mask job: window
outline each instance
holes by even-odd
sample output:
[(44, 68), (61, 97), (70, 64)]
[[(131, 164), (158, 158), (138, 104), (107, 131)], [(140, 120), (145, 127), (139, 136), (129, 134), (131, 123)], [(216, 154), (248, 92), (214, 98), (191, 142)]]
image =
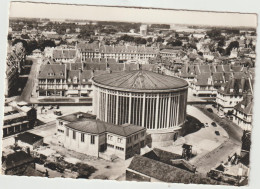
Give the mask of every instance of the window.
[(138, 135), (137, 133), (134, 137), (135, 141), (136, 140), (138, 139)]
[(131, 143), (131, 139), (133, 139), (131, 137), (127, 139), (127, 143)]
[(81, 142), (85, 142), (85, 137), (84, 133), (81, 133)]
[(141, 134), (142, 138), (145, 134), (145, 133), (144, 130)]
[(112, 140), (111, 141), (113, 140), (113, 136), (108, 135), (108, 140)]
[(142, 149), (145, 145), (145, 144), (144, 140), (140, 142), (141, 147)]
[(107, 147), (112, 148), (114, 148), (114, 145), (108, 144), (107, 143)]
[(116, 146), (116, 149), (122, 151), (124, 151), (124, 148), (123, 148)]
[(91, 144), (95, 144), (95, 136), (93, 135), (91, 135)]
[(63, 122), (61, 121), (59, 121), (59, 125), (63, 125)]
[(77, 132), (73, 131), (73, 138), (75, 141), (76, 137), (76, 133)]
[(117, 142), (120, 143), (122, 143), (122, 138), (117, 138)]
[(69, 130), (70, 129), (66, 128), (66, 135), (69, 136)]

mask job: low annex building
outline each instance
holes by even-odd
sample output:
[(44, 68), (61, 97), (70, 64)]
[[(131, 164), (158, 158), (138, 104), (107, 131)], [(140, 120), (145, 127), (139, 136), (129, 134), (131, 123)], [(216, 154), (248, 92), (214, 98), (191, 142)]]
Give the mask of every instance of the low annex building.
[(78, 152), (97, 157), (101, 157), (106, 158), (113, 155), (118, 157), (122, 159), (127, 159), (131, 157), (135, 154), (140, 154), (140, 148), (145, 146), (146, 129), (142, 127), (129, 124), (119, 125), (109, 124), (99, 120), (95, 120), (95, 116), (85, 113), (79, 112), (78, 113), (60, 117), (57, 120), (57, 129), (59, 137), (59, 141), (67, 148)]
[(19, 133), (26, 130), (33, 128), (35, 123), (37, 119), (37, 116), (36, 109), (24, 106), (20, 108), (14, 108), (10, 106), (6, 106), (4, 111), (4, 115), (3, 132), (3, 137), (5, 137), (14, 134)]

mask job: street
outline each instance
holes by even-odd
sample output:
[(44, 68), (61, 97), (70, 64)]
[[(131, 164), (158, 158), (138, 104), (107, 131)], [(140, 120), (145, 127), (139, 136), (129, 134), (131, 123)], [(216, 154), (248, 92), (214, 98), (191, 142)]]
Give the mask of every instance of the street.
[(34, 90), (36, 81), (37, 83), (37, 78), (40, 66), (41, 66), (40, 61), (40, 59), (32, 58), (30, 59), (34, 62), (33, 63), (31, 67), (30, 74), (29, 74), (27, 82), (23, 90), (21, 95), (16, 98), (16, 101), (21, 101), (30, 102), (31, 95), (35, 96), (36, 91)]

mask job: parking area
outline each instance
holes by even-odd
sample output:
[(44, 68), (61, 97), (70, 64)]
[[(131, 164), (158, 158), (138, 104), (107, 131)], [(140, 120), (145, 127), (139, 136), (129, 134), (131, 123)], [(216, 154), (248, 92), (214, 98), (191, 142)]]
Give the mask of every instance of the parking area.
[[(56, 120), (56, 118), (60, 115), (56, 115), (55, 112), (59, 111), (61, 114), (62, 115), (70, 114), (81, 111), (82, 112), (87, 112), (91, 113), (92, 111), (92, 106), (59, 106), (57, 109), (57, 106), (39, 106), (37, 108), (37, 118), (43, 122), (47, 123), (48, 122)], [(44, 107), (44, 109), (42, 108)]]

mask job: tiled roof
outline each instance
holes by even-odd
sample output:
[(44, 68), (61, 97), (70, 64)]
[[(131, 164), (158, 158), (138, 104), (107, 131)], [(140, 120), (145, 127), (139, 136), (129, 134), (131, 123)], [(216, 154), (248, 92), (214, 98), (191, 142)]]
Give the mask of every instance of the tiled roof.
[(87, 120), (75, 122), (72, 122), (68, 124), (66, 124), (66, 126), (72, 129), (74, 129), (81, 132), (95, 134), (100, 134), (105, 132), (115, 134), (121, 136), (126, 137), (140, 131), (145, 130), (145, 128), (143, 127), (133, 125), (129, 124), (125, 125), (116, 125), (107, 123), (102, 121), (91, 119), (87, 119)]
[(56, 59), (72, 59), (76, 58), (76, 49), (54, 49), (53, 52), (53, 58)]
[(187, 178), (195, 176), (196, 175), (190, 172), (161, 162), (145, 157), (139, 155), (135, 155), (128, 168), (129, 169), (140, 173), (159, 180), (165, 182), (173, 183), (180, 182), (181, 182), (181, 179)]
[(203, 86), (212, 85), (212, 83), (210, 83), (209, 85), (208, 80), (211, 76), (211, 73), (202, 73), (196, 76), (196, 82), (193, 83), (198, 86)]
[(243, 68), (242, 66), (232, 66), (232, 71), (237, 72), (241, 72)]
[(38, 142), (38, 141), (43, 139), (43, 137), (29, 132), (24, 132), (26, 133), (19, 134), (16, 138), (16, 139), (21, 141), (25, 143), (27, 143), (31, 145), (32, 145), (36, 142)]
[(42, 65), (40, 71), (38, 78), (41, 79), (65, 79), (65, 74), (66, 70), (65, 69), (65, 65), (57, 64), (45, 64), (47, 65)]
[(234, 108), (239, 111), (247, 115), (252, 115), (253, 113), (253, 99), (252, 95), (248, 95), (244, 97), (242, 101), (237, 104)]
[(122, 46), (116, 45), (118, 46), (113, 46), (103, 45), (99, 47), (97, 44), (78, 44), (78, 48), (82, 51), (80, 52), (93, 52), (97, 51), (101, 53), (131, 53), (136, 54), (134, 53), (150, 54), (154, 54), (158, 52), (153, 48), (151, 47), (137, 46)]
[(92, 115), (92, 114), (80, 112), (76, 112), (76, 113), (71, 114), (59, 117), (58, 118), (58, 119), (63, 120), (69, 122), (83, 121), (85, 120), (92, 119), (96, 119), (96, 116)]
[(97, 84), (105, 85), (105, 86), (118, 88), (131, 90), (135, 89), (144, 90), (158, 90), (169, 89), (180, 88), (188, 86), (188, 84), (186, 81), (179, 78), (163, 75), (148, 71), (141, 70), (137, 70), (135, 71), (127, 71), (109, 74), (101, 75), (93, 78), (93, 81)]
[(253, 91), (251, 90), (253, 87), (253, 80), (246, 78), (231, 78), (227, 83), (223, 84), (223, 85), (219, 90), (219, 92), (228, 95), (243, 95), (245, 93), (251, 93), (252, 95)]
[(8, 154), (2, 165), (5, 170), (6, 168), (6, 170), (14, 168), (22, 165), (25, 164), (29, 163), (34, 162), (34, 160), (31, 155), (30, 155), (27, 153), (23, 151), (17, 151), (19, 152), (15, 152), (11, 154)]
[(106, 70), (106, 65), (107, 67), (106, 63), (94, 63), (96, 64), (92, 63), (84, 63), (84, 70)]

